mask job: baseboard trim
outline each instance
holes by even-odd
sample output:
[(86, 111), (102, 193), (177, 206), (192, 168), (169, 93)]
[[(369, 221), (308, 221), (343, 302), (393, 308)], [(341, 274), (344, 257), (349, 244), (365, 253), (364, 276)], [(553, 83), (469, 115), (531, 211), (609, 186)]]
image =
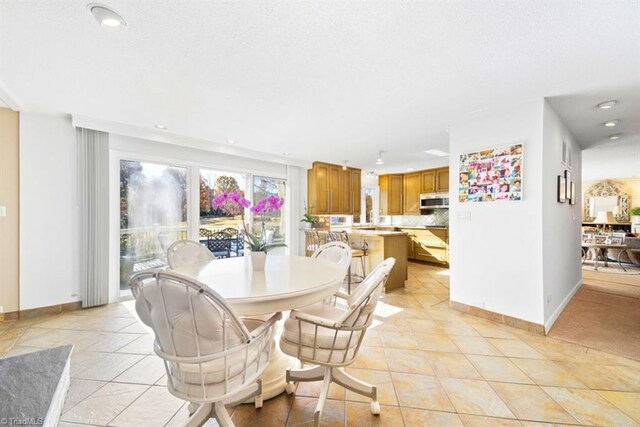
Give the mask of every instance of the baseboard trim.
[(544, 327), (545, 331), (545, 335), (549, 333), (552, 327), (568, 304), (578, 290), (579, 290), (583, 283), (582, 277), (560, 304), (545, 323)]
[(532, 322), (495, 312), (457, 302), (451, 300), (449, 304), (451, 308), (468, 314), (487, 319), (513, 327), (542, 335), (546, 334), (544, 325)]
[(0, 313), (0, 323), (34, 318), (47, 315), (55, 314), (82, 309), (82, 301), (77, 301), (68, 303), (36, 308), (4, 313)]

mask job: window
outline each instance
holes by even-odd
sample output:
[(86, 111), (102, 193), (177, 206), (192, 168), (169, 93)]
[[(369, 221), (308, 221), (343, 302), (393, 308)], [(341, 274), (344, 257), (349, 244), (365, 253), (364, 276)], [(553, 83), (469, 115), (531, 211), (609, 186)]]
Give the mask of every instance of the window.
[[(255, 233), (264, 237), (267, 242), (285, 242), (286, 238), (286, 203), (278, 212), (268, 213), (258, 215), (253, 218), (253, 228)], [(254, 176), (253, 179), (253, 204), (264, 198), (275, 195), (286, 199), (286, 181), (282, 179)]]
[(120, 160), (120, 291), (128, 292), (129, 277), (134, 273), (148, 269), (167, 266), (166, 251), (174, 241), (187, 238), (187, 169), (168, 165), (127, 160)]
[(234, 191), (238, 191), (245, 195), (247, 187), (247, 176), (243, 174), (218, 171), (206, 169), (200, 169), (200, 229), (204, 232), (211, 232), (220, 231), (226, 228), (231, 228), (242, 229), (242, 217), (243, 211), (240, 207), (229, 204), (223, 208), (213, 209), (212, 202), (215, 197), (223, 192)]

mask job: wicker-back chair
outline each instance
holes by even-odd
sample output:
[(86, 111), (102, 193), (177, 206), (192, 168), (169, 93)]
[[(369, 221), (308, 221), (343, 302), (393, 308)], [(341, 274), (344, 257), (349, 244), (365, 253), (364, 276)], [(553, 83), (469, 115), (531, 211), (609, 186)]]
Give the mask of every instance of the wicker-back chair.
[(178, 240), (171, 245), (167, 251), (167, 257), (170, 269), (176, 271), (184, 273), (193, 273), (199, 271), (211, 261), (215, 259), (214, 255), (204, 246), (197, 242), (189, 240)]
[(282, 315), (278, 313), (266, 321), (240, 319), (231, 306), (217, 293), (203, 284), (179, 273), (165, 270), (151, 270), (135, 274), (129, 283), (135, 298), (136, 311), (143, 323), (153, 329), (155, 337), (154, 351), (164, 361), (167, 377), (167, 385), (171, 394), (189, 402), (190, 418), (187, 425), (201, 425), (209, 418), (214, 417), (221, 426), (233, 426), (224, 405), (243, 402), (255, 396), (255, 407), (262, 407), (261, 382), (257, 379), (269, 364), (275, 323)]
[(305, 236), (305, 241), (306, 255), (309, 256), (315, 252), (321, 245), (321, 240), (319, 235), (316, 230), (304, 230)]
[(321, 414), (326, 401), (330, 385), (334, 382), (350, 390), (368, 397), (372, 399), (371, 410), (373, 414), (380, 414), (380, 406), (377, 400), (377, 390), (375, 386), (361, 382), (344, 371), (343, 367), (347, 366), (353, 362), (357, 355), (366, 331), (373, 321), (373, 313), (394, 263), (396, 259), (388, 258), (375, 268), (355, 291), (351, 296), (340, 292), (336, 295), (345, 300), (345, 307), (334, 306), (319, 303), (300, 309), (292, 310), (284, 325), (284, 329), (280, 339), (280, 346), (283, 352), (302, 361), (316, 366), (305, 369), (287, 370), (287, 392), (291, 394), (294, 390), (293, 382), (302, 381), (324, 381), (314, 416), (315, 427), (319, 425)]

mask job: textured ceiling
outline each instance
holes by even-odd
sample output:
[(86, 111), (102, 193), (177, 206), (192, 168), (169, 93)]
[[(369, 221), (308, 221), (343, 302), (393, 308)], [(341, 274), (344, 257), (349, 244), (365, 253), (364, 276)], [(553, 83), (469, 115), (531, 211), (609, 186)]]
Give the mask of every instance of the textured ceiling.
[[(561, 115), (575, 121), (569, 124), (579, 139), (592, 143), (592, 134), (584, 127), (587, 119), (571, 112), (577, 104), (567, 98), (594, 93), (608, 100), (614, 92), (616, 97), (638, 97), (640, 26), (638, 1), (510, 1), (422, 1), (418, 2), (280, 1), (105, 1), (125, 17), (129, 26), (121, 33), (104, 33), (89, 14), (85, 2), (1, 0), (0, 5), (0, 82), (10, 89), (26, 110), (80, 115), (146, 128), (163, 123), (171, 133), (218, 142), (234, 139), (238, 146), (273, 153), (290, 152), (292, 157), (308, 160), (344, 161), (373, 171), (377, 150), (385, 150), (385, 169), (421, 168), (442, 161), (421, 152), (430, 148), (448, 149), (447, 125), (486, 110), (501, 108), (543, 97), (552, 97)], [(578, 108), (592, 107), (594, 98)]]

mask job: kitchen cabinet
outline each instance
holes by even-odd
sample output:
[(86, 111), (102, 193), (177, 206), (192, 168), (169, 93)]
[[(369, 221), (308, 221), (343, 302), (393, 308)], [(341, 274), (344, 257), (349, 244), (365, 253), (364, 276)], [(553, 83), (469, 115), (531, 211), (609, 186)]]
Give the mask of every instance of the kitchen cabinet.
[(403, 215), (403, 174), (390, 174), (388, 175), (379, 175), (380, 199), (380, 215)]
[(341, 214), (340, 203), (341, 189), (340, 182), (341, 174), (341, 170), (340, 166), (334, 165), (329, 165), (329, 214)]
[(351, 209), (354, 215), (359, 215), (361, 212), (361, 200), (362, 196), (361, 185), (361, 171), (358, 169), (351, 169), (351, 177), (350, 181), (352, 205)]
[(418, 172), (417, 173), (405, 174), (403, 182), (404, 199), (403, 212), (406, 215), (420, 215), (420, 204), (421, 182), (422, 173)]
[(431, 229), (408, 229), (400, 228), (400, 230), (408, 233), (408, 239), (411, 245), (411, 250), (408, 249), (408, 258), (428, 262), (448, 265), (449, 261), (448, 229), (437, 228)]
[(442, 168), (427, 170), (421, 172), (421, 193), (434, 193), (449, 192), (449, 167), (444, 167)]
[(441, 193), (442, 192), (449, 192), (449, 167), (444, 168), (436, 169), (435, 174), (435, 192)]
[(421, 193), (431, 193), (435, 192), (435, 188), (436, 174), (434, 169), (430, 170), (426, 170), (421, 172)]
[[(360, 205), (359, 201), (361, 184), (360, 182), (361, 172), (359, 169), (349, 168), (343, 170), (342, 166), (320, 162), (314, 162), (312, 168), (307, 171), (308, 177), (307, 200), (307, 205), (308, 213), (312, 215), (345, 215), (359, 213)], [(358, 193), (354, 194), (356, 188)]]

